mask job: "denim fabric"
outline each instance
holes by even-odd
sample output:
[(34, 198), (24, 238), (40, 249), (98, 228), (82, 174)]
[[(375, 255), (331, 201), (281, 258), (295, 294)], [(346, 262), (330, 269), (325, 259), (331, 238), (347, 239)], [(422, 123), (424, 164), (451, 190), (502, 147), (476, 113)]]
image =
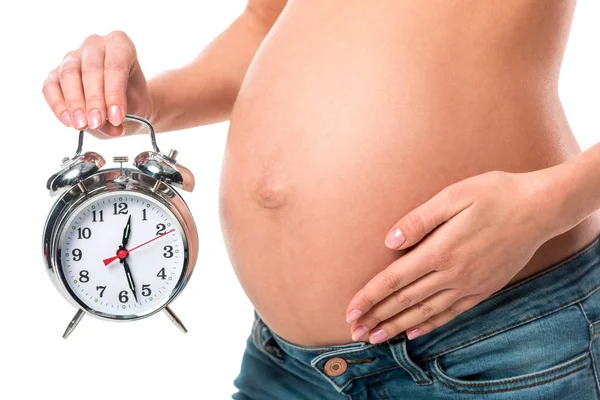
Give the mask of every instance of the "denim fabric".
[[(436, 330), (410, 341), (402, 333), (382, 344), (374, 345), (362, 342), (336, 346), (318, 347), (297, 346), (279, 337), (269, 329), (257, 314), (242, 362), (241, 372), (234, 382), (239, 391), (232, 398), (237, 400), (366, 399), (474, 399), (507, 400), (546, 399), (577, 400), (600, 399), (599, 369), (600, 363), (600, 237), (584, 249), (567, 259), (527, 279), (503, 289)], [(327, 376), (325, 362), (335, 357), (343, 359), (348, 369), (338, 377)]]

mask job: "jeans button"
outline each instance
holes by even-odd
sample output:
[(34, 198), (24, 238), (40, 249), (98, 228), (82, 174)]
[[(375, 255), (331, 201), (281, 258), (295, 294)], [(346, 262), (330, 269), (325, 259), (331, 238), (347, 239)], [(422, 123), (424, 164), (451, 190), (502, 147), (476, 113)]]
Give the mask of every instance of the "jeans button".
[(324, 366), (324, 370), (327, 375), (331, 377), (336, 377), (342, 375), (347, 369), (347, 361), (342, 358), (337, 357), (330, 359), (326, 362)]

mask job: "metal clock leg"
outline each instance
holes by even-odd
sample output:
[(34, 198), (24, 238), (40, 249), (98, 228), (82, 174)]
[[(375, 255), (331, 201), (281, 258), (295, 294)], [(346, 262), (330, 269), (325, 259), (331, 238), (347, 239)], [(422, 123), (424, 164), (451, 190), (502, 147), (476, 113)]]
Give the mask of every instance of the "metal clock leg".
[(169, 318), (183, 333), (187, 333), (187, 330), (181, 321), (168, 305), (167, 307), (164, 308), (164, 311)]
[(85, 314), (83, 310), (79, 309), (73, 318), (70, 322), (63, 335), (63, 339), (66, 339), (75, 329)]

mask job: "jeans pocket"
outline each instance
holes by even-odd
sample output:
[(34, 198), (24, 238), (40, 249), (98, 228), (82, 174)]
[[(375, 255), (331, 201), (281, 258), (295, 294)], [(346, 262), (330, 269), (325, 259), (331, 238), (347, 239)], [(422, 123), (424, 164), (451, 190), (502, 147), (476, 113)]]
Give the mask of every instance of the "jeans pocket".
[(272, 360), (279, 363), (283, 363), (283, 352), (275, 340), (269, 328), (265, 324), (259, 316), (255, 312), (255, 319), (253, 325), (251, 336), (252, 342), (256, 348)]
[(451, 390), (463, 393), (487, 393), (513, 391), (551, 383), (580, 373), (590, 375), (591, 361), (589, 346), (590, 335), (587, 320), (577, 303), (549, 314), (508, 326), (477, 341), (473, 340), (457, 346), (453, 350), (441, 354), (430, 361), (430, 369), (433, 376), (444, 386)]

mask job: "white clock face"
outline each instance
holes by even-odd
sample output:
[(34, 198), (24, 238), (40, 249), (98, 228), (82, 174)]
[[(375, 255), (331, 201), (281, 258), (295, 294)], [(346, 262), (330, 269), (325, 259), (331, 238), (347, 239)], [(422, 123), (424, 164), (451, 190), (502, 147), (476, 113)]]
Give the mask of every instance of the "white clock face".
[(128, 191), (119, 191), (93, 197), (78, 208), (68, 220), (62, 232), (61, 266), (64, 279), (73, 294), (89, 308), (101, 314), (126, 318), (150, 314), (168, 301), (176, 288), (185, 266), (185, 243), (180, 225), (172, 213), (160, 203), (147, 196)]

